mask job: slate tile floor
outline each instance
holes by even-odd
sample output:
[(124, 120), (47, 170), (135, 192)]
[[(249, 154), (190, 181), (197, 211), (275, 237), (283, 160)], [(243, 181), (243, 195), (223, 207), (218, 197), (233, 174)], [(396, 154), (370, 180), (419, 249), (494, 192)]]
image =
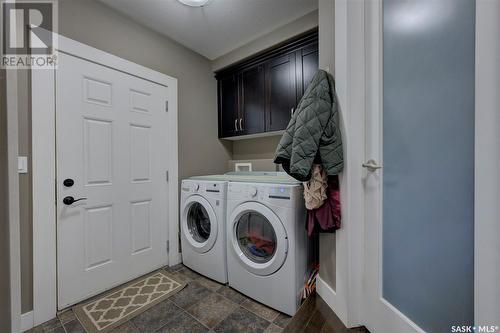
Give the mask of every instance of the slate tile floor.
[[(202, 276), (182, 265), (177, 265), (166, 269), (172, 274), (188, 284), (184, 289), (144, 312), (112, 331), (112, 333), (209, 333), (220, 333), (224, 332), (239, 333), (281, 333), (290, 320), (289, 316), (278, 312), (250, 299), (227, 286), (222, 285)], [(29, 331), (31, 333), (86, 333), (71, 310), (59, 313), (58, 317)]]

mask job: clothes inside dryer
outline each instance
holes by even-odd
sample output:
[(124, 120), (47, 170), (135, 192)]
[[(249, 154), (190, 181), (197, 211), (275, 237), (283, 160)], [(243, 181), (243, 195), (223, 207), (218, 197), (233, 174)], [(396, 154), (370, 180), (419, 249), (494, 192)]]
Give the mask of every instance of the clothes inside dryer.
[(256, 212), (245, 212), (240, 218), (237, 224), (236, 232), (239, 245), (244, 254), (251, 260), (256, 263), (266, 263), (272, 258), (276, 250), (276, 235), (273, 227), (269, 221), (262, 215)]
[(191, 205), (187, 217), (187, 219), (189, 230), (194, 240), (200, 243), (207, 241), (210, 235), (211, 229), (211, 224), (210, 219), (206, 210), (200, 203), (196, 202)]

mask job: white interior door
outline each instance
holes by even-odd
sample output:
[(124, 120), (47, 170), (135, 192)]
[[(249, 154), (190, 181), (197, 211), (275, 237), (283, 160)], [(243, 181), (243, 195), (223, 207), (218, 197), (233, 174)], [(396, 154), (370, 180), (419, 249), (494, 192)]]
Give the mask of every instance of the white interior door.
[(57, 230), (58, 308), (63, 308), (167, 264), (167, 210), (168, 204), (166, 174), (169, 153), (167, 142), (167, 115), (165, 107), (168, 93), (167, 87), (91, 62), (60, 52), (58, 69), (56, 74)]
[(365, 194), (365, 265), (363, 314), (364, 324), (372, 333), (439, 332), (451, 332), (453, 326), (474, 326), (474, 115), (474, 52), (475, 14), (473, 1), (463, 0), (384, 0), (367, 2), (365, 20), (369, 34), (367, 46), (367, 94), (364, 190)]

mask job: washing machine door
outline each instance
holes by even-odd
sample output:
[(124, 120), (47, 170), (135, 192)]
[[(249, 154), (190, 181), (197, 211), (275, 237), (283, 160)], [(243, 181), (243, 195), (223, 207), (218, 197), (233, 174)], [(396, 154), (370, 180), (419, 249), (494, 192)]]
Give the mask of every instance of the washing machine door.
[(240, 205), (233, 211), (229, 219), (231, 228), (229, 249), (234, 252), (240, 263), (245, 269), (254, 274), (264, 276), (272, 274), (278, 270), (284, 263), (288, 252), (288, 241), (286, 231), (278, 216), (274, 212), (264, 205), (256, 202), (248, 202)]
[(197, 195), (193, 195), (186, 200), (182, 214), (181, 222), (183, 235), (191, 247), (198, 253), (204, 253), (210, 250), (213, 246), (217, 238), (218, 228), (217, 218), (213, 209), (209, 202), (201, 196)]

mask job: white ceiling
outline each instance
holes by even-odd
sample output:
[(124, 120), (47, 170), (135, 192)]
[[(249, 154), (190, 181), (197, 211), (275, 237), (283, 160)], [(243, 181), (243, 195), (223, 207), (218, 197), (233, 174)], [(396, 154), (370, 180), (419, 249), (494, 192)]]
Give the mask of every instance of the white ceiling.
[(175, 0), (99, 0), (102, 2), (142, 24), (177, 41), (187, 47), (212, 60), (273, 30), (307, 14), (318, 8), (318, 0), (212, 0), (205, 7), (188, 7)]

